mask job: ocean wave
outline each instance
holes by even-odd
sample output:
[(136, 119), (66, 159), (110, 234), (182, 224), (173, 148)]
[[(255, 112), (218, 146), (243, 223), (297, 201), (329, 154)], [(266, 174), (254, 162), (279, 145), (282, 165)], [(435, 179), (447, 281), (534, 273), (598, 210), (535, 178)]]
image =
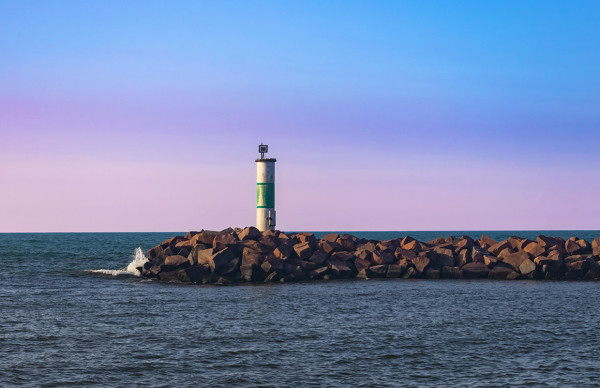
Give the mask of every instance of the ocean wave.
[(141, 272), (137, 269), (140, 267), (143, 267), (146, 262), (148, 262), (148, 259), (145, 255), (140, 247), (135, 249), (135, 250), (130, 263), (124, 269), (118, 270), (106, 269), (86, 270), (86, 272), (90, 273), (106, 275), (115, 276), (141, 276)]

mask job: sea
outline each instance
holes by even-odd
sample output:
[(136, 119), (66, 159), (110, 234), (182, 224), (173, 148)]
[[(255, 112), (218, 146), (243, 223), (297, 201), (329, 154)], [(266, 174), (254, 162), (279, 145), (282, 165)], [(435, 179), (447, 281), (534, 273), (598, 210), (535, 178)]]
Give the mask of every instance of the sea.
[[(179, 232), (161, 233), (80, 233), (0, 234), (0, 386), (81, 387), (85, 386), (208, 387), (417, 387), (460, 386), (485, 387), (529, 386), (551, 387), (600, 386), (600, 282), (573, 281), (409, 280), (400, 279), (346, 280), (267, 284), (241, 284), (224, 286), (163, 283), (142, 278), (130, 263), (143, 260), (143, 252)], [(448, 235), (480, 237), (483, 232), (498, 241), (512, 235), (533, 238), (539, 234), (590, 239), (600, 237), (600, 231), (457, 231), (449, 232), (350, 232), (359, 237), (382, 240), (408, 235), (423, 241)]]

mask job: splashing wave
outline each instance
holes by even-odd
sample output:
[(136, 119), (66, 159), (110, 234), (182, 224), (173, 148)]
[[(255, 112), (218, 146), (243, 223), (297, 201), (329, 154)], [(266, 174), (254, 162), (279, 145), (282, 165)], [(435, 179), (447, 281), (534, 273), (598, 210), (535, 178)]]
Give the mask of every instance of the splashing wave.
[(96, 270), (87, 270), (86, 272), (98, 274), (117, 276), (121, 275), (136, 276), (141, 276), (141, 272), (137, 269), (140, 267), (143, 267), (146, 262), (148, 262), (148, 259), (145, 255), (140, 247), (135, 249), (132, 260), (127, 267), (121, 270), (98, 269)]

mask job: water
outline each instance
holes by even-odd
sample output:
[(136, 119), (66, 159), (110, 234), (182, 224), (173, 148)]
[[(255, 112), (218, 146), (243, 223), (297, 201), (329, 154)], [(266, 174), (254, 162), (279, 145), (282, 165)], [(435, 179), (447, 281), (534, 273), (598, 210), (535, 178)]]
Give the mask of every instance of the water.
[[(122, 269), (128, 266), (137, 247), (147, 250), (175, 233), (73, 234), (0, 234), (0, 380), (0, 386), (84, 386), (88, 385), (207, 386), (497, 386), (520, 385), (547, 386), (597, 386), (600, 375), (600, 338), (597, 333), (600, 318), (600, 282), (409, 280), (334, 281), (311, 283), (220, 286), (174, 285), (146, 280)], [(549, 232), (545, 234), (594, 239), (600, 232)], [(510, 235), (534, 237), (540, 232), (489, 232), (490, 237), (500, 239)], [(405, 233), (369, 232), (355, 234), (369, 238), (388, 239)], [(439, 236), (440, 232), (410, 233), (423, 241)], [(466, 232), (442, 233), (460, 236)]]

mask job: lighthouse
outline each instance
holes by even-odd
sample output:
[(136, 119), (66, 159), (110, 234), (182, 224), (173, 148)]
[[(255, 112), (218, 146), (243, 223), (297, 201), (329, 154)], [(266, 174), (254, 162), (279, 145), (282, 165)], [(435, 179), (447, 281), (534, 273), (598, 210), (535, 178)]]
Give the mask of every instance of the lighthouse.
[(257, 167), (257, 214), (256, 227), (261, 231), (265, 231), (274, 228), (276, 224), (275, 205), (275, 165), (276, 159), (272, 158), (265, 158), (265, 153), (268, 153), (268, 146), (261, 143), (258, 150), (260, 154), (260, 159), (256, 159)]

